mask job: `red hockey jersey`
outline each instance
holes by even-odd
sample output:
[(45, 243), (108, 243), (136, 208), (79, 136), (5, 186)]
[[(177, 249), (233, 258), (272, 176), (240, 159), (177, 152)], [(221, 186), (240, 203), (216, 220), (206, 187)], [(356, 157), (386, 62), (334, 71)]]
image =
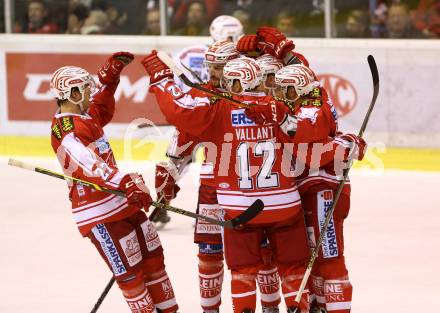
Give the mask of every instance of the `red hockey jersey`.
[[(307, 157), (307, 161), (304, 170), (301, 169), (297, 174), (296, 180), (301, 194), (306, 193), (313, 185), (323, 183), (327, 185), (331, 188), (337, 188), (342, 177), (342, 167), (338, 172), (336, 167), (340, 167), (341, 163), (335, 162), (334, 157), (335, 149), (337, 145), (335, 138), (338, 127), (338, 118), (337, 113), (327, 93), (324, 88), (320, 87), (314, 89), (310, 94), (297, 101), (294, 114), (298, 121), (298, 126), (297, 131), (292, 141), (297, 145), (308, 144)], [(320, 143), (322, 147), (327, 146), (326, 153), (321, 154), (319, 164), (312, 159), (312, 153), (317, 153)], [(344, 187), (343, 192), (349, 195), (350, 191), (350, 181), (347, 180)]]
[[(88, 112), (82, 115), (69, 113), (57, 113), (53, 118), (51, 128), (52, 133), (51, 140), (52, 147), (65, 174), (83, 180), (92, 182), (111, 189), (118, 189), (120, 181), (124, 175), (118, 169), (109, 142), (103, 131), (103, 127), (112, 119), (115, 108), (114, 92), (117, 86), (104, 86), (91, 97), (91, 102)], [(84, 237), (96, 224), (120, 220), (137, 212), (140, 208), (129, 206), (125, 197), (120, 197), (90, 188), (73, 182), (69, 186), (73, 217), (81, 233)]]
[[(284, 220), (301, 213), (301, 205), (300, 198), (294, 178), (288, 173), (283, 172), (281, 151), (274, 124), (257, 125), (245, 115), (244, 109), (238, 107), (226, 100), (219, 100), (212, 104), (209, 97), (202, 92), (195, 91), (191, 94), (183, 94), (172, 80), (164, 80), (150, 88), (155, 94), (162, 111), (170, 123), (203, 141), (206, 148), (208, 159), (214, 159), (214, 172), (218, 203), (225, 211), (225, 215), (228, 219), (236, 216), (246, 209), (257, 199), (261, 199), (265, 205), (264, 209), (250, 224), (270, 223)], [(248, 94), (240, 97), (240, 101), (268, 101), (269, 97), (259, 94)]]

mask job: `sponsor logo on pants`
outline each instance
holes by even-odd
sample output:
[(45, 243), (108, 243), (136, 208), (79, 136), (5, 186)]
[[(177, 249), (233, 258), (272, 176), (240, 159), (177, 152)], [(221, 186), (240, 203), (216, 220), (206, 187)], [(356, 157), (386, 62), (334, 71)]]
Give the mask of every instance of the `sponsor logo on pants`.
[(130, 266), (134, 266), (142, 260), (142, 255), (139, 242), (135, 231), (134, 230), (126, 236), (120, 239), (119, 241), (127, 259)]
[(144, 234), (144, 235), (147, 246), (148, 251), (152, 251), (156, 249), (161, 246), (161, 243), (156, 230), (152, 223), (148, 220), (141, 224), (141, 227)]
[[(323, 239), (322, 246), (323, 258), (332, 258), (338, 256), (338, 247), (336, 237), (336, 233), (334, 221), (333, 217), (331, 217), (328, 226), (326, 234)], [(325, 190), (317, 193), (317, 198), (318, 220), (320, 232), (324, 224), (327, 215), (331, 208), (333, 204), (333, 190)]]
[[(223, 210), (216, 204), (199, 204), (199, 213), (204, 216), (212, 218), (218, 220), (223, 220)], [(196, 234), (217, 234), (221, 233), (221, 228), (219, 225), (215, 225), (205, 221), (202, 219), (197, 219)]]
[(109, 262), (113, 272), (115, 276), (119, 276), (124, 274), (127, 272), (125, 267), (113, 241), (104, 224), (97, 224), (92, 230), (95, 237), (101, 245), (101, 247)]

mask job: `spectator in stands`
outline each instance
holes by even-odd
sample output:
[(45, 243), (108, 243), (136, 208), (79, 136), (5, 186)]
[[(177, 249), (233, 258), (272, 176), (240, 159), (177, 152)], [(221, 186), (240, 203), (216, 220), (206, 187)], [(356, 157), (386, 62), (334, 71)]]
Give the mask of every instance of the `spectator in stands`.
[(205, 2), (200, 0), (194, 0), (189, 4), (188, 9), (186, 13), (186, 22), (184, 27), (176, 32), (176, 35), (193, 36), (205, 36), (209, 35), (209, 24), (207, 18), (207, 13), (206, 9)]
[(345, 31), (341, 37), (356, 38), (370, 38), (369, 20), (369, 16), (367, 12), (360, 10), (352, 10), (349, 14), (346, 21), (345, 26)]
[[(169, 10), (174, 13), (172, 19), (172, 24), (176, 27), (181, 27), (185, 25), (187, 13), (189, 7), (193, 1), (189, 0), (183, 1), (176, 1), (170, 0), (172, 1), (168, 1)], [(209, 23), (216, 17), (221, 14), (221, 0), (203, 0), (206, 11), (206, 19)], [(155, 2), (154, 5), (158, 5)], [(149, 3), (147, 4), (151, 7)]]
[(106, 13), (101, 10), (92, 10), (89, 15), (84, 22), (83, 26), (81, 28), (81, 34), (102, 34), (106, 33), (107, 29), (108, 28), (110, 24), (109, 19)]
[(411, 21), (407, 5), (403, 3), (392, 3), (388, 10), (387, 29), (386, 38), (420, 38), (422, 37), (421, 33), (414, 28)]
[(159, 8), (155, 7), (154, 7), (150, 9), (147, 8), (147, 10), (145, 18), (145, 25), (144, 29), (142, 33), (144, 35), (160, 35), (160, 12)]
[(49, 17), (48, 10), (44, 1), (42, 0), (32, 0), (28, 2), (26, 18), (24, 20), (21, 24), (16, 26), (16, 32), (23, 33), (36, 33), (43, 34), (58, 33), (58, 26), (54, 23), (49, 21)]
[(86, 19), (89, 15), (89, 10), (85, 5), (81, 3), (77, 3), (76, 5), (71, 7), (68, 17), (67, 27), (66, 34), (81, 34), (81, 29)]
[(251, 18), (250, 13), (240, 9), (233, 12), (232, 15), (233, 16), (239, 20), (243, 26), (244, 33), (247, 34), (251, 34), (256, 32), (255, 28), (252, 24), (251, 22)]
[(109, 5), (106, 10), (105, 13), (106, 13), (109, 20), (109, 25), (106, 30), (107, 35), (108, 34), (115, 34), (113, 35), (121, 34), (125, 34), (130, 32), (127, 28), (128, 13), (126, 11), (122, 10), (118, 10), (118, 8), (112, 5)]
[(440, 38), (440, 0), (420, 0), (419, 4), (412, 17), (414, 25), (418, 30), (422, 32), (425, 37), (430, 38)]
[(379, 0), (371, 14), (371, 23), (370, 28), (371, 34), (373, 38), (380, 38), (385, 37), (388, 12), (388, 7), (384, 0)]
[(223, 10), (223, 14), (233, 15), (238, 10), (246, 12), (252, 17), (251, 19), (253, 26), (269, 25), (272, 20), (274, 16), (274, 12), (279, 13), (276, 10), (277, 5), (277, 1), (257, 0), (223, 0), (222, 3)]
[(288, 37), (295, 37), (299, 35), (295, 26), (295, 16), (291, 14), (286, 11), (283, 11), (277, 15), (276, 20), (276, 24), (275, 26)]

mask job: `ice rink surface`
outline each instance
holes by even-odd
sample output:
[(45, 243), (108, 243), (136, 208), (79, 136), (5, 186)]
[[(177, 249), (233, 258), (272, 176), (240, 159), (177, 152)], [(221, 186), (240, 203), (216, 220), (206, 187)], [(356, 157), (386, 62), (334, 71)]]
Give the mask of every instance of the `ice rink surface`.
[[(346, 258), (351, 280), (354, 287), (352, 313), (388, 312), (410, 313), (419, 312), (439, 312), (440, 302), (439, 268), (440, 264), (440, 171), (431, 173), (395, 171), (376, 172), (359, 170), (353, 170), (351, 174), (352, 186), (352, 204), (350, 214), (345, 224)], [(8, 166), (6, 158), (1, 158), (0, 162), (1, 196), (0, 223), (0, 313), (27, 313), (31, 312), (52, 313), (89, 313), (111, 276), (108, 269), (88, 240), (81, 237), (71, 217), (66, 185), (63, 181), (33, 172)], [(181, 313), (201, 312), (199, 306), (196, 247), (192, 242), (193, 222), (191, 218), (171, 213), (173, 222), (159, 233), (165, 250), (168, 273), (173, 283)], [(197, 166), (193, 166), (181, 182), (182, 189), (173, 205), (189, 210), (194, 210), (197, 199)], [(118, 288), (114, 285), (98, 312), (107, 313), (130, 312)], [(151, 189), (154, 183), (153, 165), (145, 163), (140, 164), (122, 163), (121, 169), (140, 169)], [(222, 312), (232, 312), (230, 297), (229, 277), (227, 273), (224, 285)], [(22, 159), (55, 170), (59, 170), (57, 163), (49, 159)]]

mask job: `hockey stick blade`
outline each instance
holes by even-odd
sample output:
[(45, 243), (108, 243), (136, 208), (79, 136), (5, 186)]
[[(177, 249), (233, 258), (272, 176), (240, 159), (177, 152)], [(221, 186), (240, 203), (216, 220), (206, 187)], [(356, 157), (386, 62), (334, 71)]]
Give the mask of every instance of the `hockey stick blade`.
[(242, 213), (234, 218), (230, 220), (225, 221), (226, 224), (225, 227), (229, 227), (234, 228), (239, 227), (245, 224), (257, 216), (264, 208), (264, 204), (262, 200), (258, 199), (251, 205), (251, 206)]
[(372, 55), (368, 55), (367, 59), (370, 69), (372, 77), (373, 83), (373, 94), (371, 102), (365, 117), (362, 125), (358, 134), (359, 137), (362, 137), (367, 125), (376, 102), (378, 96), (379, 90), (379, 75), (376, 63), (374, 58)]
[(263, 202), (258, 198), (253, 204), (238, 216), (230, 220), (223, 221), (201, 215), (188, 211), (168, 205), (163, 204), (158, 202), (151, 203), (156, 207), (165, 209), (179, 214), (184, 215), (198, 219), (202, 219), (207, 222), (228, 228), (233, 228), (238, 227), (248, 222), (258, 215), (264, 208)]
[(160, 51), (156, 54), (162, 62), (170, 68), (172, 72), (178, 76), (187, 86), (197, 89), (211, 95), (215, 96), (215, 97), (224, 99), (242, 108), (247, 108), (252, 107), (249, 105), (229, 97), (225, 96), (220, 93), (216, 92), (192, 82), (174, 62), (169, 55), (164, 52)]

